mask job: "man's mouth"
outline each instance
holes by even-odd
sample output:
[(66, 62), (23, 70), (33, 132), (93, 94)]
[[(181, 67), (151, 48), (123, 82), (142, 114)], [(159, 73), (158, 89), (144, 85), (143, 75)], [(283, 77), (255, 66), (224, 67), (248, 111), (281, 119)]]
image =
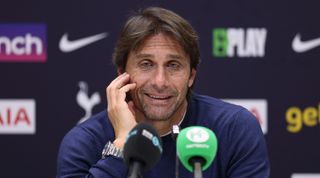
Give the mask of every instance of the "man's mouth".
[(152, 99), (159, 100), (166, 100), (172, 98), (172, 96), (168, 95), (158, 95), (150, 94), (146, 93), (145, 95)]

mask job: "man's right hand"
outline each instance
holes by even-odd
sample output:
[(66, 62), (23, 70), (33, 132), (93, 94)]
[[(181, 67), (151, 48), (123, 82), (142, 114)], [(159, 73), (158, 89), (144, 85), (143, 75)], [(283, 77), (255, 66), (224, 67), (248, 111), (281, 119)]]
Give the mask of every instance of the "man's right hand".
[(130, 81), (130, 77), (128, 73), (124, 73), (120, 75), (110, 83), (106, 90), (106, 93), (108, 105), (107, 109), (109, 118), (111, 122), (114, 129), (115, 135), (114, 145), (117, 147), (122, 149), (127, 135), (130, 131), (137, 123), (135, 117), (135, 111), (133, 101), (129, 101), (128, 103), (125, 101), (126, 97), (126, 93), (136, 88), (136, 83), (127, 83)]

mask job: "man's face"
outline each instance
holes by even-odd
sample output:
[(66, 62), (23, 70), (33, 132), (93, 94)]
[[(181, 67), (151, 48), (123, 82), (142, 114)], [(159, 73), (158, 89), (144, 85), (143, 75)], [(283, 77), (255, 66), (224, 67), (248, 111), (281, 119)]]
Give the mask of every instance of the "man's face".
[(147, 120), (152, 121), (158, 121), (171, 119), (177, 112), (181, 113), (186, 106), (187, 101), (186, 96), (189, 87), (192, 86), (196, 72), (194, 69), (190, 70), (190, 58), (179, 44), (179, 43), (169, 36), (161, 33), (146, 38), (139, 49), (130, 52), (129, 54), (125, 71), (130, 74), (130, 82), (134, 82), (138, 85), (135, 90), (131, 91), (131, 95), (134, 103), (137, 110), (143, 113)]

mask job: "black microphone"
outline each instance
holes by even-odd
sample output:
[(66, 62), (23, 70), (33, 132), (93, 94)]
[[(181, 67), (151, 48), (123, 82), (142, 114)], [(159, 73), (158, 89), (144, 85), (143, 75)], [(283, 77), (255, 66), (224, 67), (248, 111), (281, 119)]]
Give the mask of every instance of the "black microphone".
[(159, 161), (162, 151), (162, 144), (159, 136), (154, 128), (150, 125), (144, 123), (140, 123), (131, 130), (128, 135), (123, 151), (124, 161), (129, 166), (128, 178), (142, 178), (142, 172), (146, 171), (155, 165)]

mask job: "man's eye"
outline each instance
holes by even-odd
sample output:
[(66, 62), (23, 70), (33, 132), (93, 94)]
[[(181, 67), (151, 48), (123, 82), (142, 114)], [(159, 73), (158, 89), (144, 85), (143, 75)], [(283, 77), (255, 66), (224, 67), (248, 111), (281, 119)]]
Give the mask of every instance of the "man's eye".
[(176, 63), (170, 63), (167, 65), (170, 69), (177, 70), (180, 68), (180, 65)]
[(154, 65), (150, 62), (143, 62), (138, 65), (143, 69), (147, 69), (152, 67)]

